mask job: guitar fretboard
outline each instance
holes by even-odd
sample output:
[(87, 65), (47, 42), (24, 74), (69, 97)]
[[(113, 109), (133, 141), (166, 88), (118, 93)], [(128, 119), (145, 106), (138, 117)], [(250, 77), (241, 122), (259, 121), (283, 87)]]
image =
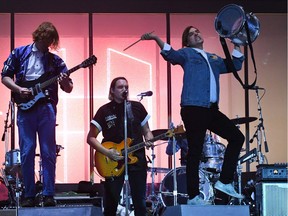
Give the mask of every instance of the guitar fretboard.
[[(145, 143), (147, 142), (141, 142), (143, 143), (140, 143), (136, 145), (132, 146), (127, 149), (127, 153), (130, 154), (128, 153), (132, 153), (146, 146), (146, 144)], [(167, 136), (168, 132), (163, 134), (162, 134), (155, 137), (149, 140), (149, 141), (154, 142), (161, 139), (165, 138)], [(121, 152), (123, 156), (125, 152), (124, 152), (125, 150), (122, 150)]]
[[(57, 81), (57, 79), (62, 75), (57, 75), (59, 76), (56, 76), (40, 84), (40, 88), (43, 89), (48, 86)], [(67, 73), (65, 74), (69, 75), (77, 70), (81, 68), (81, 64), (78, 65), (72, 68), (65, 72), (63, 73)]]

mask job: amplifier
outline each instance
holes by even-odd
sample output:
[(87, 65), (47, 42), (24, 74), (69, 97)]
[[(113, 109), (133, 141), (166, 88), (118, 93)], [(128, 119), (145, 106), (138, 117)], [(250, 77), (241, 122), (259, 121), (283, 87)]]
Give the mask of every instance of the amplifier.
[(287, 163), (285, 164), (262, 164), (257, 166), (256, 178), (256, 182), (265, 181), (287, 181), (288, 176), (287, 167)]
[(258, 182), (260, 183), (256, 183), (256, 209), (257, 215), (262, 216), (287, 216), (288, 214), (287, 196), (288, 192), (288, 183), (282, 182)]
[(68, 206), (93, 206), (91, 205), (103, 208), (103, 198), (101, 197), (93, 197), (80, 195), (76, 196), (63, 196), (55, 194), (57, 195), (54, 197), (57, 203), (57, 206), (63, 206), (61, 205)]

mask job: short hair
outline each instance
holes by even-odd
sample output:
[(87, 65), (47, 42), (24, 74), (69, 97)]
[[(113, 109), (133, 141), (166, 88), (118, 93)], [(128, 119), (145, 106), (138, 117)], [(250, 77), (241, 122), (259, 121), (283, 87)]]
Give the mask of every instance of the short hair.
[(113, 79), (110, 85), (109, 92), (109, 94), (108, 99), (112, 101), (114, 99), (114, 95), (112, 91), (112, 89), (115, 89), (116, 83), (117, 81), (122, 79), (123, 80), (124, 80), (128, 83), (127, 79), (124, 77), (117, 77)]
[(42, 22), (38, 27), (32, 34), (33, 40), (35, 42), (43, 40), (49, 40), (52, 42), (50, 46), (52, 49), (57, 50), (59, 45), (59, 35), (57, 30), (55, 26), (50, 22)]
[(195, 28), (195, 29), (199, 30), (199, 29), (193, 26), (189, 26), (185, 28), (182, 34), (182, 48), (185, 47), (187, 47), (188, 42), (188, 38), (189, 32), (191, 28)]

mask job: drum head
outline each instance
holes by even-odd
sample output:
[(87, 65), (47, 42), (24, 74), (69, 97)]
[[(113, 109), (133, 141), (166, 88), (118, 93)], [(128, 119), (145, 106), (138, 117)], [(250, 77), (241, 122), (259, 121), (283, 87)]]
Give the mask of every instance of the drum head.
[(228, 38), (239, 33), (243, 27), (245, 22), (245, 13), (242, 7), (235, 4), (230, 4), (225, 6), (219, 11), (215, 20), (215, 28), (218, 33), (221, 37)]
[(246, 14), (246, 20), (248, 28), (249, 34), (247, 32), (245, 27), (244, 26), (237, 35), (231, 37), (232, 42), (239, 45), (244, 45), (249, 43), (248, 38), (248, 34), (250, 38), (250, 42), (253, 43), (257, 38), (260, 32), (260, 23), (258, 19), (254, 14), (250, 13), (248, 14)]

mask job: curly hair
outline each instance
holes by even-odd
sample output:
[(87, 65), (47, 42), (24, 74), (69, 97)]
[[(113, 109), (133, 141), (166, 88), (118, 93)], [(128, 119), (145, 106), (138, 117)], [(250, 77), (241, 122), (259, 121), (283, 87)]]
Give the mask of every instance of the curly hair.
[(33, 38), (34, 43), (35, 42), (39, 41), (44, 40), (51, 42), (51, 43), (50, 47), (55, 50), (57, 50), (59, 45), (59, 35), (57, 30), (55, 26), (50, 22), (42, 22), (38, 27), (32, 34)]

